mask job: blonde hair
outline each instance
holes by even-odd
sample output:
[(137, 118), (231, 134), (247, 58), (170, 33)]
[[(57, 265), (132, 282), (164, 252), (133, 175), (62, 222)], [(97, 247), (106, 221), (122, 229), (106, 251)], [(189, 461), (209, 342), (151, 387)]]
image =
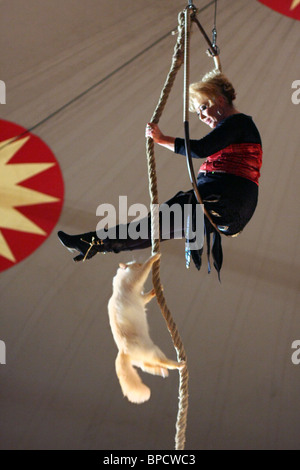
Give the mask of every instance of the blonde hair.
[(218, 70), (214, 69), (203, 76), (202, 80), (198, 82), (194, 83), (189, 86), (189, 108), (192, 113), (197, 111), (196, 107), (197, 103), (201, 97), (206, 97), (208, 100), (211, 107), (214, 103), (216, 98), (221, 95), (221, 96), (225, 97), (229, 105), (232, 107), (233, 101), (236, 97), (236, 93), (233, 86), (226, 76)]

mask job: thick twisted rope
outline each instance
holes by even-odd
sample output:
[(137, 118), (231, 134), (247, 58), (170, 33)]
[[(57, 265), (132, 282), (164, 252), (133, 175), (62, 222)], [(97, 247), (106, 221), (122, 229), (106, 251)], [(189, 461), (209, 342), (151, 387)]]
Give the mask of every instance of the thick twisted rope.
[[(188, 377), (187, 360), (183, 344), (174, 321), (166, 303), (162, 288), (160, 277), (160, 262), (159, 260), (153, 265), (152, 274), (152, 281), (156, 293), (156, 297), (171, 336), (177, 355), (177, 360), (185, 362), (184, 368), (179, 369), (180, 382), (179, 380), (179, 396), (178, 411), (176, 425), (175, 450), (183, 450), (185, 443), (185, 434), (187, 421), (188, 401)], [(183, 62), (184, 56), (184, 41), (185, 19), (184, 11), (178, 14), (178, 35), (173, 54), (171, 67), (167, 77), (158, 102), (150, 122), (158, 123), (163, 111), (177, 74)], [(151, 218), (152, 253), (159, 253), (159, 248), (160, 244), (159, 237), (159, 206), (157, 185), (156, 168), (154, 153), (154, 144), (153, 139), (148, 137), (146, 140), (146, 149), (148, 168), (148, 174), (150, 198)]]

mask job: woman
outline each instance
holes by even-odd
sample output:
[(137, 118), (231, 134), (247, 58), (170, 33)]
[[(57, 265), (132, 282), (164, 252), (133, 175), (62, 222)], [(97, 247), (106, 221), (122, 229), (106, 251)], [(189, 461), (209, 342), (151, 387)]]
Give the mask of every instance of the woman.
[[(262, 149), (260, 135), (251, 117), (239, 112), (233, 104), (236, 96), (234, 88), (225, 75), (216, 70), (205, 75), (200, 82), (190, 85), (190, 111), (198, 114), (199, 119), (211, 128), (211, 132), (199, 140), (190, 140), (191, 157), (206, 159), (200, 167), (197, 179), (197, 187), (205, 207), (218, 230), (213, 227), (205, 217), (205, 230), (208, 237), (208, 252), (209, 250), (209, 234), (213, 232), (214, 236), (212, 251), (215, 267), (219, 273), (222, 263), (222, 254), (220, 232), (232, 236), (239, 234), (251, 218), (256, 208), (258, 195), (258, 184), (262, 159)], [(115, 252), (145, 248), (151, 246), (150, 217), (148, 215), (149, 236), (145, 239), (132, 240), (129, 236), (125, 239), (119, 239), (118, 234), (119, 225), (114, 239), (107, 237), (103, 239), (98, 238), (96, 232), (70, 236), (62, 232), (58, 233), (60, 240), (69, 250), (77, 250), (80, 254), (73, 259), (77, 261), (90, 258), (98, 252)], [(146, 129), (146, 137), (150, 137), (158, 144), (178, 154), (185, 155), (185, 143), (183, 139), (164, 135), (156, 124), (148, 123)], [(193, 191), (179, 192), (171, 199), (165, 203), (170, 207), (174, 204), (178, 204), (183, 208), (185, 204), (197, 204)], [(169, 233), (164, 235), (160, 234), (161, 240), (170, 239), (176, 237), (176, 228), (171, 222)], [(192, 251), (193, 259), (198, 269), (200, 268), (202, 249)]]

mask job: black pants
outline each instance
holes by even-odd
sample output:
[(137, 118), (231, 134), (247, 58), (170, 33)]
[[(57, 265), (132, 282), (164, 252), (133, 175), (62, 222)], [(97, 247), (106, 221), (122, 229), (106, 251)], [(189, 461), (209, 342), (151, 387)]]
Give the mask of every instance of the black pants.
[(225, 235), (236, 235), (242, 231), (253, 215), (257, 205), (258, 195), (258, 186), (253, 182), (244, 178), (233, 175), (225, 174), (215, 174), (202, 175), (198, 176), (197, 185), (205, 206), (210, 213), (214, 222)]

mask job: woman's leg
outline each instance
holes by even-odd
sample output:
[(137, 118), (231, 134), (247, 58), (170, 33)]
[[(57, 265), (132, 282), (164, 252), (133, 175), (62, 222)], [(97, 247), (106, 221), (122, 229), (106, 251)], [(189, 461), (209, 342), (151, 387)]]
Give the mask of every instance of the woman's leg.
[[(73, 252), (77, 250), (80, 254), (75, 257), (73, 261), (80, 261), (91, 258), (98, 252), (111, 252), (118, 253), (122, 251), (130, 251), (148, 248), (152, 245), (151, 232), (151, 216), (149, 213), (147, 217), (137, 222), (131, 222), (127, 224), (118, 225), (100, 233), (95, 231), (77, 235), (69, 235), (61, 231), (58, 232), (58, 236), (63, 245)], [(187, 192), (180, 192), (160, 206), (159, 217), (160, 215), (160, 240), (163, 241), (175, 238), (182, 238), (185, 233), (185, 216), (187, 203), (191, 205), (195, 204), (195, 198), (192, 190)]]

